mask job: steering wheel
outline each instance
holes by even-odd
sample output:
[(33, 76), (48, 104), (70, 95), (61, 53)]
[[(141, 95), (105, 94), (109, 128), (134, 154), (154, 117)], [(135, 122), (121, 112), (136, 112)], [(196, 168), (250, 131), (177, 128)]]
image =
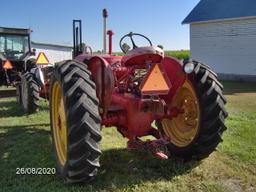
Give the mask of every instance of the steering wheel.
[(22, 52), (16, 50), (8, 49), (5, 51), (5, 53), (7, 57), (8, 58), (12, 59), (16, 57), (17, 54), (22, 54)]
[(128, 37), (129, 37), (132, 43), (132, 47), (133, 45), (132, 49), (135, 49), (139, 47), (135, 44), (133, 37), (134, 36), (139, 36), (145, 38), (149, 43), (151, 47), (152, 45), (152, 43), (149, 38), (141, 34), (137, 33), (136, 33), (131, 32), (123, 36), (120, 40), (119, 45), (121, 49), (125, 54), (126, 52), (127, 54), (128, 50), (125, 50), (122, 45), (123, 40)]

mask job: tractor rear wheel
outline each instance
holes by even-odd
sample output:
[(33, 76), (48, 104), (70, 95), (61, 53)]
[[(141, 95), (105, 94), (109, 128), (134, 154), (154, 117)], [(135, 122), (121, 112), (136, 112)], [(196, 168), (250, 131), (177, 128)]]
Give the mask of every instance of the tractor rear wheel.
[(25, 112), (29, 113), (29, 114), (37, 112), (38, 108), (39, 94), (40, 89), (39, 86), (35, 80), (33, 74), (29, 72), (27, 72), (21, 76), (21, 100), (22, 106)]
[(88, 182), (95, 178), (100, 167), (99, 160), (101, 153), (99, 146), (101, 138), (100, 127), (101, 127), (100, 123), (101, 119), (98, 111), (99, 101), (96, 95), (96, 88), (94, 83), (91, 79), (91, 73), (87, 70), (86, 64), (75, 61), (68, 60), (60, 63), (55, 66), (51, 80), (50, 99), (50, 115), (52, 138), (55, 159), (57, 170), (66, 183), (73, 183)]
[(207, 66), (203, 64), (194, 61), (195, 68), (192, 74), (189, 75), (187, 79), (171, 101), (166, 101), (172, 107), (176, 107), (184, 111), (176, 117), (169, 119), (163, 119), (157, 122), (158, 126), (163, 133), (170, 138), (170, 143), (168, 147), (171, 155), (177, 156), (187, 160), (200, 160), (207, 157), (215, 150), (217, 146), (222, 140), (222, 133), (226, 130), (226, 126), (224, 124), (225, 119), (228, 115), (224, 107), (226, 100), (222, 92), (223, 87), (217, 79), (217, 75)]

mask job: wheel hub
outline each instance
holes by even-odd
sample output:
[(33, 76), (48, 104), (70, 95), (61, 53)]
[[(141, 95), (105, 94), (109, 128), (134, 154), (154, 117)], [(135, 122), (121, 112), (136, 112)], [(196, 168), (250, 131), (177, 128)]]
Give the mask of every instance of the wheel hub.
[(196, 136), (197, 133), (199, 128), (200, 112), (199, 103), (197, 97), (197, 96), (191, 83), (187, 80), (179, 90), (172, 100), (170, 108), (176, 108), (183, 112), (178, 114), (178, 115), (170, 118), (166, 118), (162, 119), (161, 123), (163, 128), (164, 133), (169, 137), (171, 142), (175, 145), (180, 147), (184, 147), (190, 144)]

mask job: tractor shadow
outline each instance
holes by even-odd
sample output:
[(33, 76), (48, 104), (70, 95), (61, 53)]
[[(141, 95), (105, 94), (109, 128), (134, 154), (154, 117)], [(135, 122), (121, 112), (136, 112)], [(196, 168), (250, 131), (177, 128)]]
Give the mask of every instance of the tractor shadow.
[(153, 183), (157, 181), (171, 181), (174, 177), (188, 173), (195, 167), (199, 165), (199, 162), (195, 162), (197, 161), (186, 163), (179, 159), (172, 158), (165, 160), (158, 159), (146, 153), (133, 151), (129, 151), (125, 149), (111, 149), (103, 151), (101, 159), (101, 164), (102, 166), (99, 175), (93, 185), (97, 190), (103, 190), (102, 185), (106, 188), (110, 188), (114, 186), (117, 188), (122, 189), (142, 184), (145, 182), (149, 182)]
[(0, 178), (4, 179), (0, 183), (6, 191), (12, 191), (19, 185), (19, 190), (32, 191), (54, 191), (57, 189), (60, 191), (84, 191), (112, 191), (115, 189), (123, 190), (135, 187), (146, 182), (167, 181), (171, 181), (174, 177), (185, 174), (191, 171), (194, 167), (198, 165), (198, 162), (183, 163), (179, 160), (172, 158), (169, 160), (159, 160), (147, 154), (138, 152), (130, 152), (124, 148), (103, 150), (103, 153), (101, 159), (101, 167), (95, 181), (85, 184), (65, 185), (61, 179), (55, 175), (17, 175), (16, 172), (17, 168), (34, 168), (54, 168), (55, 164), (52, 152), (52, 148), (49, 128), (49, 124), (33, 124), (29, 125), (24, 125), (4, 127), (0, 125)]
[[(4, 118), (9, 117), (15, 117), (28, 116), (28, 114), (24, 112), (21, 105), (16, 102), (15, 98), (10, 98), (6, 99), (0, 99), (0, 117)], [(45, 101), (41, 100), (40, 99), (39, 106), (39, 111), (47, 111), (49, 109), (48, 105)]]
[[(24, 188), (26, 192), (27, 191), (34, 191), (34, 188), (37, 188), (38, 184), (42, 184), (42, 182), (46, 184), (49, 180), (54, 179), (53, 175), (46, 176), (38, 175), (17, 174), (17, 168), (28, 168), (51, 167), (55, 167), (50, 153), (51, 149), (50, 138), (49, 123), (41, 124), (20, 125), (14, 126), (0, 126), (0, 184), (3, 191), (23, 191)], [(29, 186), (27, 186), (27, 181)]]
[(22, 107), (14, 100), (16, 99), (11, 99), (5, 100), (7, 99), (1, 99), (0, 106), (0, 117), (4, 118), (9, 117), (15, 117), (13, 116), (19, 117), (24, 115), (24, 113)]

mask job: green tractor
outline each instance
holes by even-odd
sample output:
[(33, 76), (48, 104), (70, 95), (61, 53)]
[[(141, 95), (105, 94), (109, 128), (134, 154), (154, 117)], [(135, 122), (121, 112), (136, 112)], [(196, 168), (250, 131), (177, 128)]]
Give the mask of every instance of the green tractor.
[(41, 90), (43, 90), (45, 83), (45, 76), (48, 76), (42, 71), (50, 71), (43, 69), (36, 64), (35, 49), (32, 50), (31, 47), (30, 37), (31, 31), (30, 29), (12, 28), (8, 28), (0, 27), (0, 86), (11, 86), (16, 87), (16, 95), (17, 101), (23, 108), (25, 112), (30, 113), (35, 113), (38, 109), (38, 102), (40, 95)]

